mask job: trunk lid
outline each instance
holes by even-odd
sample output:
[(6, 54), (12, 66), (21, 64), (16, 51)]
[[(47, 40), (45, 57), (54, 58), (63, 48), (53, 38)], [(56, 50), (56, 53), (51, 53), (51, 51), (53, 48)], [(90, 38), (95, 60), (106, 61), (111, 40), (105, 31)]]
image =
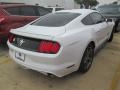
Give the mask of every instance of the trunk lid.
[(30, 37), (40, 39), (49, 39), (47, 40), (51, 39), (49, 40), (53, 39), (53, 37), (61, 35), (65, 33), (66, 32), (65, 27), (46, 27), (40, 26), (26, 25), (26, 26), (16, 29), (12, 29), (11, 32), (18, 35)]

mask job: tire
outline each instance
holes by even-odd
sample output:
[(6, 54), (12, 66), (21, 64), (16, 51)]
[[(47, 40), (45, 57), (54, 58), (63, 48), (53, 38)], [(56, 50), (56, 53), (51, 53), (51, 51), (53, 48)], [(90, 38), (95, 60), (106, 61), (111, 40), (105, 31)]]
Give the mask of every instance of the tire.
[(119, 23), (115, 30), (115, 34), (116, 33), (120, 32), (120, 25)]
[(114, 29), (115, 33), (119, 32), (119, 28), (118, 30), (120, 21), (119, 18), (116, 22), (115, 20), (115, 27), (114, 25), (115, 31)]
[(114, 28), (111, 34), (109, 40), (108, 38), (108, 42), (112, 42), (114, 34)]
[(79, 70), (78, 71), (82, 73), (85, 73), (91, 68), (94, 56), (94, 48), (95, 48), (93, 43), (90, 43), (87, 47), (83, 55), (82, 60), (80, 64)]

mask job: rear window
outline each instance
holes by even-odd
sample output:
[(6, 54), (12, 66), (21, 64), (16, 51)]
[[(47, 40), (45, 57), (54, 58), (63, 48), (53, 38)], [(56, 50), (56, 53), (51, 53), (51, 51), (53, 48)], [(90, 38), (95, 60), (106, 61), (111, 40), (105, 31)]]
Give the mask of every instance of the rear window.
[(88, 25), (93, 25), (94, 23), (94, 22), (90, 15), (89, 15), (85, 17), (82, 21), (83, 24)]
[(80, 15), (79, 13), (75, 13), (63, 12), (59, 12), (57, 13), (53, 13), (46, 15), (42, 17), (37, 21), (32, 24), (32, 25), (41, 26), (55, 27), (58, 27), (63, 26), (67, 24)]
[(36, 14), (34, 8), (35, 7), (21, 7), (21, 15), (28, 16), (36, 16)]
[(9, 8), (5, 8), (6, 11), (12, 15), (20, 15), (20, 11), (18, 7), (11, 7)]

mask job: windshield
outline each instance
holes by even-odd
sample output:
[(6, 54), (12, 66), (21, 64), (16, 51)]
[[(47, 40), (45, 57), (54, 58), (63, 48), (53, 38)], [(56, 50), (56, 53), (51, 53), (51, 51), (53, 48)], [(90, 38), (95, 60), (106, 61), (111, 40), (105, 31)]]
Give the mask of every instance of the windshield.
[(104, 6), (97, 7), (99, 8), (97, 9), (100, 13), (105, 14), (120, 14), (120, 6), (118, 5), (108, 5)]
[(58, 13), (53, 13), (46, 15), (42, 17), (38, 20), (36, 22), (32, 23), (32, 25), (41, 26), (55, 27), (58, 27), (63, 26), (67, 24), (80, 15), (79, 13), (75, 13), (63, 12), (56, 12)]

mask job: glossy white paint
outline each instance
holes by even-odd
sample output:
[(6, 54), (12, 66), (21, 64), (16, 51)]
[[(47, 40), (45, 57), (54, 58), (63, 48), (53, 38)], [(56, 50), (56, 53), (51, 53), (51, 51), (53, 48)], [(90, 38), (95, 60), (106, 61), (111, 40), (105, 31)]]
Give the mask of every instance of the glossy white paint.
[[(8, 40), (8, 45), (10, 49), (9, 51), (12, 59), (19, 64), (28, 68), (38, 71), (42, 73), (49, 73), (57, 76), (60, 77), (64, 76), (78, 70), (84, 52), (89, 43), (92, 41), (95, 43), (95, 47), (96, 49), (104, 42), (109, 38), (113, 28), (114, 23), (112, 22), (105, 22), (93, 25), (85, 25), (80, 21), (89, 14), (97, 11), (83, 9), (79, 9), (77, 10), (68, 10), (58, 11), (61, 12), (65, 12), (80, 13), (81, 15), (66, 25), (61, 27), (49, 27), (37, 26), (33, 26), (29, 24), (23, 27), (16, 29), (11, 30), (11, 33), (18, 35), (22, 35), (22, 36), (40, 39), (50, 40), (53, 41), (57, 41), (61, 46), (60, 51), (56, 54), (46, 54), (29, 51), (18, 48), (9, 43), (9, 41)], [(21, 61), (15, 58), (15, 53), (16, 51), (24, 54), (25, 56), (26, 57), (24, 62)], [(70, 67), (71, 66), (73, 67)], [(71, 68), (68, 68), (69, 67)]]

